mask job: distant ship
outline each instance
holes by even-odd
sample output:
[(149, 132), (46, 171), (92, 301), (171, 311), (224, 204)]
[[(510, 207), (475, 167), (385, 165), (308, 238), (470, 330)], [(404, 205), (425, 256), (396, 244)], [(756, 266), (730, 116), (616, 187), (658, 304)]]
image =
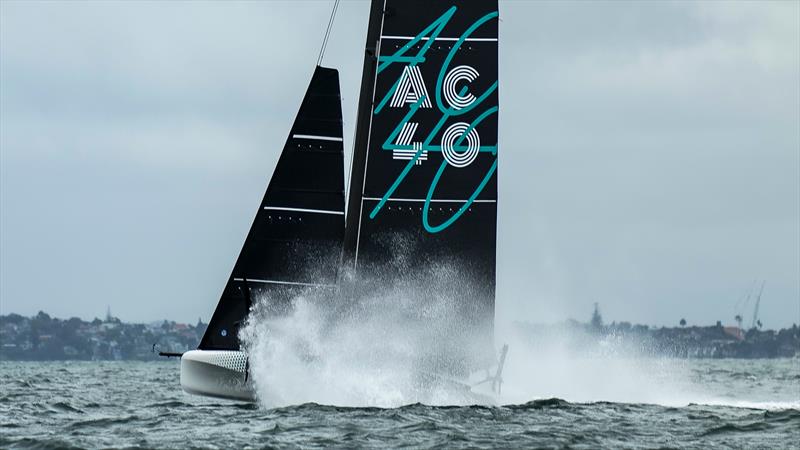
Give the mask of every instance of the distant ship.
[[(317, 65), (274, 172), (241, 251), (198, 349), (181, 354), (181, 386), (188, 393), (231, 399), (251, 401), (255, 396), (249, 378), (248, 356), (239, 345), (239, 331), (256, 301), (264, 301), (279, 314), (291, 305), (291, 299), (310, 290), (330, 294), (339, 302), (399, 280), (416, 285), (414, 301), (423, 307), (443, 294), (451, 298), (452, 335), (445, 353), (431, 356), (446, 361), (441, 370), (444, 379), (465, 379), (470, 372), (497, 364), (493, 339), (496, 261), (498, 117), (498, 10), (496, 1), (468, 0), (433, 2), (425, 0), (372, 0), (370, 12), (348, 191), (345, 187), (341, 98), (337, 70)], [(459, 276), (435, 276), (439, 266), (446, 264)], [(481, 342), (482, 349), (465, 349), (472, 342)], [(499, 382), (500, 369), (486, 381)]]

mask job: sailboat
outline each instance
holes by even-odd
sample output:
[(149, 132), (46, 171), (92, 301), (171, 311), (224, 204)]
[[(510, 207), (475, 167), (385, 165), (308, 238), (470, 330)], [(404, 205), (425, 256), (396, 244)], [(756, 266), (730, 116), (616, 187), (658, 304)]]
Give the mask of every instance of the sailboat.
[[(493, 338), (496, 268), (498, 120), (498, 14), (497, 1), (473, 0), (430, 2), (426, 0), (372, 0), (370, 9), (349, 184), (345, 192), (341, 97), (337, 70), (317, 65), (264, 196), (212, 318), (198, 348), (181, 355), (181, 386), (188, 393), (247, 401), (254, 399), (246, 350), (240, 346), (239, 331), (257, 300), (262, 298), (277, 315), (292, 307), (292, 298), (312, 290), (328, 293), (336, 302), (347, 303), (354, 296), (400, 282), (415, 288), (413, 301), (421, 308), (446, 296), (448, 341), (436, 349), (435, 379), (466, 379), (469, 373), (496, 362)], [(495, 377), (487, 376), (494, 386), (499, 383), (500, 366)]]

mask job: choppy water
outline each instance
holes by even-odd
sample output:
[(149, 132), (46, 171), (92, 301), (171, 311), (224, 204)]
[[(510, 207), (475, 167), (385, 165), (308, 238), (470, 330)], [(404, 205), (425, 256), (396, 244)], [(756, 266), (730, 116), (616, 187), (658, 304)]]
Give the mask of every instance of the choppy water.
[(800, 367), (797, 359), (761, 361), (666, 361), (685, 368), (693, 386), (707, 388), (706, 404), (659, 404), (631, 402), (581, 401), (550, 398), (497, 407), (408, 405), (395, 408), (350, 408), (309, 404), (277, 408), (204, 399), (180, 392), (178, 364), (174, 361), (157, 362), (56, 362), (34, 363), (0, 362), (0, 448), (175, 448), (362, 447), (531, 448), (798, 448), (800, 441)]

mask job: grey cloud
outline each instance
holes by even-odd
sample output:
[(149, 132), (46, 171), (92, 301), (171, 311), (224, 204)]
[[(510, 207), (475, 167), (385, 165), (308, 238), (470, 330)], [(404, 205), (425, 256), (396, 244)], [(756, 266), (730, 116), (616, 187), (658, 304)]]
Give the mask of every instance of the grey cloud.
[[(498, 317), (548, 321), (588, 316), (593, 301), (599, 301), (608, 318), (660, 324), (732, 321), (735, 303), (755, 276), (768, 279), (762, 313), (766, 326), (781, 326), (800, 321), (800, 22), (797, 2), (543, 2), (501, 1), (501, 128)], [(30, 314), (42, 308), (60, 316), (103, 314), (106, 305), (127, 320), (208, 318), (234, 260), (311, 74), (329, 12), (330, 2), (26, 3), (0, 2), (0, 310)], [(347, 147), (351, 145), (368, 7), (367, 2), (342, 2), (324, 63), (341, 69)]]

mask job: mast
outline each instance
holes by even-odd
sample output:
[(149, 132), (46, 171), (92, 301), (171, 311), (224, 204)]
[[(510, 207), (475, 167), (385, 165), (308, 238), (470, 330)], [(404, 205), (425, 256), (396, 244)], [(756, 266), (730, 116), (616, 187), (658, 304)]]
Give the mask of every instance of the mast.
[(370, 119), (373, 111), (373, 98), (380, 41), (380, 33), (383, 17), (385, 0), (372, 0), (370, 9), (360, 90), (357, 112), (357, 118), (350, 172), (345, 230), (342, 255), (342, 269), (340, 276), (352, 275), (356, 256), (356, 248), (358, 236), (357, 227), (361, 213), (364, 180)]

